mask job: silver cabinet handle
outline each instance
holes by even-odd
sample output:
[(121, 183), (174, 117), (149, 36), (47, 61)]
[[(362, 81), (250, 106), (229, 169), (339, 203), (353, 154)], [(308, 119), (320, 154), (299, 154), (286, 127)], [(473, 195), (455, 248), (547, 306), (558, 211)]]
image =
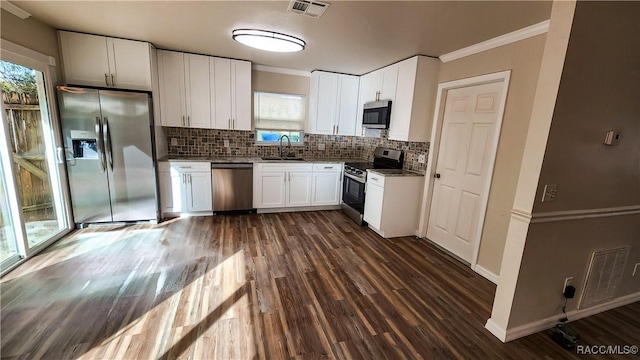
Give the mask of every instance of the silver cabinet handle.
[(103, 74), (105, 75), (105, 80), (106, 86), (109, 86), (108, 75), (107, 73)]
[(184, 114), (182, 117), (182, 120), (183, 126), (187, 127), (186, 126), (186, 122)]
[(96, 117), (95, 122), (95, 128), (97, 144), (96, 150), (100, 163), (100, 171), (103, 172), (105, 171), (104, 154), (104, 145), (102, 133), (102, 127), (100, 123), (100, 117)]
[(182, 174), (182, 183), (186, 183), (186, 174)]
[(336, 125), (336, 136), (338, 134), (339, 130), (339, 125)]
[(192, 168), (192, 166), (178, 166), (183, 169), (189, 168)]
[(115, 86), (114, 76), (115, 75), (111, 74), (111, 86)]
[(375, 181), (379, 181), (379, 179), (375, 177), (371, 177), (371, 180)]
[(187, 126), (191, 127), (190, 126), (190, 116), (187, 116)]
[(235, 119), (232, 119), (233, 130), (234, 128), (235, 130)]
[(331, 169), (334, 167), (330, 166), (325, 166), (324, 169)]
[(229, 124), (228, 128), (229, 127), (230, 130), (232, 128), (231, 121), (230, 117), (228, 120)]

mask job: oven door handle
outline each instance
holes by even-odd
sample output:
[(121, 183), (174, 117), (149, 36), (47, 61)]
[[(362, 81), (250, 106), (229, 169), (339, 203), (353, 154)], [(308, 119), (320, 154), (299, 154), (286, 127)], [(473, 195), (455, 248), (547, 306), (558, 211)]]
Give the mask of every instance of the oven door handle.
[(364, 184), (367, 182), (362, 180), (362, 179), (352, 175), (345, 172), (344, 175), (344, 176), (360, 183)]

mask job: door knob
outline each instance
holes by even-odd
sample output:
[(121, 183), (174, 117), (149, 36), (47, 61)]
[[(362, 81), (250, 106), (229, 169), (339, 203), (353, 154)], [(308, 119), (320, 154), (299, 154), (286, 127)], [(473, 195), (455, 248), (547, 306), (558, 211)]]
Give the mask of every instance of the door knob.
[(439, 179), (441, 176), (439, 173), (437, 173), (434, 175), (434, 179), (435, 178)]

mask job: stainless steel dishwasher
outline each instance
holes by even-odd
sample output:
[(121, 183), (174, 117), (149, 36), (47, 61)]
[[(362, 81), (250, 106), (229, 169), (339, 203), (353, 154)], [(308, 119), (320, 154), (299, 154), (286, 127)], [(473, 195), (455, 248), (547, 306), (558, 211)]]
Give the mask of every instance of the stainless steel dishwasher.
[(227, 163), (223, 164), (213, 163), (211, 165), (213, 212), (226, 211), (249, 210), (253, 210), (253, 164), (247, 163)]

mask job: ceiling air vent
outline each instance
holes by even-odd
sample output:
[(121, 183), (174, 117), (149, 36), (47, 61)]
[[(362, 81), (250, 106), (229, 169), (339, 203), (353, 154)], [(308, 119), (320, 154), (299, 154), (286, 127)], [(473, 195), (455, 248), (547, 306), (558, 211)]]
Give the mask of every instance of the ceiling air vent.
[(292, 0), (289, 5), (287, 11), (292, 12), (299, 14), (308, 16), (313, 18), (317, 18), (324, 14), (324, 13), (330, 4), (322, 2), (309, 0)]

